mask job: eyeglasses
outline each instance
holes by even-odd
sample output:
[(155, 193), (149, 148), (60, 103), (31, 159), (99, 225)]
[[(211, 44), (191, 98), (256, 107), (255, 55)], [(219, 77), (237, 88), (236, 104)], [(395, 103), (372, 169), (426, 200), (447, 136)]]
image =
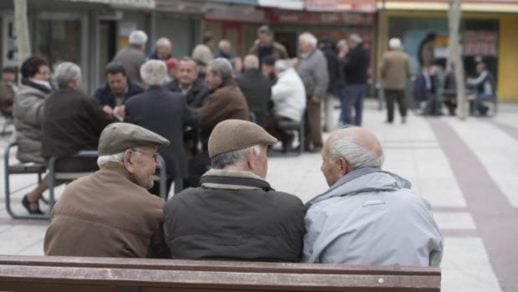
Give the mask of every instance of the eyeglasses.
[(158, 152), (152, 152), (154, 153), (147, 152), (137, 148), (132, 148), (131, 150), (135, 152), (139, 152), (139, 153), (151, 155), (153, 159), (157, 162), (158, 162), (158, 158), (159, 154)]

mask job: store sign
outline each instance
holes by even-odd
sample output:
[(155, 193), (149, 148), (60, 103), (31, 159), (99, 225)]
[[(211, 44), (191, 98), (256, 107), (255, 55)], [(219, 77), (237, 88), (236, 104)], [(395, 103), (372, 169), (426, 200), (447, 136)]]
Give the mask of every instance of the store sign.
[(463, 36), (463, 40), (464, 56), (488, 56), (497, 57), (497, 41), (498, 37), (496, 31), (490, 31), (479, 30), (475, 31), (466, 31)]
[(376, 12), (376, 0), (305, 0), (305, 6), (306, 10), (311, 11), (344, 11), (367, 12)]
[(276, 8), (279, 9), (301, 10), (305, 9), (304, 8), (304, 0), (259, 0), (258, 2), (259, 6)]
[(327, 24), (334, 25), (339, 24), (363, 26), (368, 26), (376, 24), (373, 14), (357, 14), (341, 12), (337, 13), (324, 12), (324, 13), (305, 12), (289, 11), (284, 11), (271, 9), (267, 11), (267, 19), (272, 23), (293, 23), (316, 24)]
[(151, 9), (156, 7), (156, 5), (155, 0), (70, 0), (68, 1), (77, 2), (86, 2), (99, 3), (106, 4), (114, 6), (129, 7), (145, 8), (149, 8)]

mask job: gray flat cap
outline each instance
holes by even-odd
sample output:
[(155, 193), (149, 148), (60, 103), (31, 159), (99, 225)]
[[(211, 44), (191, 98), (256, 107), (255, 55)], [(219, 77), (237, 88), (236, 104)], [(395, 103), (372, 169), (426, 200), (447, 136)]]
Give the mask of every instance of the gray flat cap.
[(213, 130), (209, 138), (208, 147), (209, 157), (211, 158), (219, 154), (237, 150), (245, 149), (255, 145), (271, 145), (278, 141), (261, 127), (252, 122), (234, 119), (230, 119), (218, 123)]
[(133, 124), (119, 122), (117, 123), (108, 124), (102, 132), (99, 139), (98, 152), (99, 155), (110, 155), (122, 152), (130, 148), (146, 146), (166, 146), (171, 143), (164, 137), (144, 128)]

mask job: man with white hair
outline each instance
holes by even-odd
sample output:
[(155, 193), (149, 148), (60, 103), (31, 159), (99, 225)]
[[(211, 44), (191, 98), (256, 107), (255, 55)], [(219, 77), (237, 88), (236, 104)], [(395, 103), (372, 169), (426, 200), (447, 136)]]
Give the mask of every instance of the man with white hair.
[(396, 38), (389, 39), (389, 47), (390, 51), (386, 52), (383, 56), (383, 60), (381, 70), (381, 76), (383, 80), (384, 92), (387, 110), (387, 118), (386, 122), (392, 124), (394, 117), (394, 102), (396, 101), (399, 106), (399, 110), (401, 117), (402, 123), (406, 123), (407, 110), (405, 92), (407, 79), (410, 75), (410, 60), (408, 55), (402, 51), (401, 41)]
[(302, 240), (304, 233), (304, 210), (302, 202), (297, 196), (273, 190), (265, 179), (268, 170), (267, 155), (267, 147), (277, 141), (262, 128), (252, 122), (232, 119), (219, 123), (214, 129), (209, 140), (208, 150), (212, 165), (212, 169), (205, 173), (201, 180), (202, 187), (187, 189), (171, 198), (164, 207), (166, 241), (170, 249), (172, 258), (179, 259), (235, 260), (258, 261), (299, 262), (302, 251)]
[(104, 112), (93, 98), (85, 95), (81, 90), (81, 70), (79, 66), (70, 62), (65, 62), (60, 64), (55, 68), (54, 77), (58, 90), (51, 94), (45, 101), (43, 109), (42, 142), (42, 156), (47, 160), (53, 157), (57, 157), (56, 164), (56, 170), (73, 172), (90, 171), (97, 169), (95, 159), (81, 158), (72, 157), (81, 150), (97, 150), (99, 136), (106, 125), (115, 120)]
[(309, 133), (305, 142), (307, 151), (314, 152), (319, 152), (322, 147), (321, 106), (321, 100), (325, 97), (329, 82), (329, 78), (327, 66), (327, 59), (321, 50), (317, 48), (317, 40), (315, 36), (310, 33), (306, 32), (299, 36), (298, 46), (299, 50), (298, 65), (297, 70), (304, 84), (306, 92), (306, 102), (307, 114), (306, 133)]
[(218, 53), (214, 56), (217, 58), (224, 58), (230, 61), (232, 61), (233, 57), (232, 50), (232, 46), (229, 40), (227, 39), (221, 39), (218, 44)]
[(129, 44), (127, 48), (122, 49), (117, 53), (112, 61), (113, 62), (121, 64), (124, 68), (130, 80), (140, 85), (143, 83), (140, 77), (140, 68), (142, 64), (146, 61), (146, 56), (145, 51), (148, 38), (147, 34), (144, 31), (138, 30), (135, 31), (131, 32), (128, 42)]
[(156, 41), (155, 45), (155, 49), (151, 55), (150, 54), (149, 59), (156, 60), (160, 60), (165, 61), (171, 58), (172, 58), (172, 50), (173, 46), (171, 42), (168, 38), (165, 37), (161, 37)]
[(383, 150), (376, 136), (368, 130), (356, 126), (334, 131), (325, 143), (322, 153), (322, 161), (321, 169), (330, 188), (325, 192), (311, 199), (306, 205), (308, 209), (305, 218), (306, 233), (304, 241), (304, 262), (313, 263), (329, 263), (355, 265), (439, 266), (443, 250), (442, 236), (432, 214), (430, 204), (411, 190), (410, 182), (394, 174), (381, 170), (383, 162)]
[[(148, 86), (147, 90), (140, 94), (132, 97), (126, 102), (126, 112), (125, 121), (131, 123), (136, 124), (163, 136), (173, 143), (159, 150), (160, 154), (164, 158), (168, 178), (167, 187), (167, 193), (173, 180), (175, 180), (175, 192), (183, 189), (182, 180), (188, 176), (188, 168), (184, 145), (184, 130), (190, 125), (195, 125), (196, 121), (194, 114), (187, 106), (184, 95), (178, 92), (171, 92), (161, 85), (167, 73), (166, 65), (162, 61), (156, 60), (150, 60), (143, 64), (140, 70), (143, 82)], [(158, 196), (159, 192), (158, 184), (150, 191)]]
[(112, 123), (104, 129), (99, 140), (97, 165), (101, 169), (68, 185), (52, 211), (51, 221), (45, 235), (44, 246), (45, 255), (61, 256), (108, 257), (143, 258), (148, 257), (169, 257), (163, 236), (162, 228), (163, 222), (163, 200), (146, 192), (153, 184), (153, 174), (158, 165), (156, 148), (170, 144), (168, 140), (157, 134), (138, 126), (125, 123)]
[(292, 143), (294, 138), (293, 134), (286, 132), (278, 126), (279, 122), (284, 121), (293, 121), (299, 123), (303, 117), (306, 106), (306, 94), (304, 85), (301, 79), (291, 64), (289, 60), (277, 60), (275, 63), (275, 72), (278, 79), (276, 83), (272, 88), (273, 114), (268, 120), (264, 128), (271, 134), (282, 142), (282, 151), (287, 153)]
[(268, 115), (271, 92), (271, 87), (270, 82), (262, 73), (259, 67), (259, 61), (256, 55), (247, 55), (244, 60), (244, 72), (236, 80), (238, 85), (245, 97), (250, 111), (253, 115), (254, 120), (258, 125), (263, 126)]
[[(355, 125), (360, 126), (362, 123), (363, 105), (363, 101), (367, 88), (367, 73), (369, 62), (368, 54), (366, 50), (363, 46), (363, 40), (358, 34), (351, 34), (348, 40), (349, 47), (350, 49), (345, 57), (344, 66), (344, 73), (346, 84), (344, 92), (345, 106), (343, 107), (344, 113), (344, 125)], [(353, 119), (352, 112), (354, 108), (354, 117)]]
[(249, 109), (246, 100), (241, 91), (237, 86), (233, 76), (233, 70), (231, 64), (227, 59), (221, 58), (217, 58), (211, 61), (206, 73), (206, 82), (210, 92), (208, 96), (201, 107), (197, 109), (198, 117), (201, 129), (200, 137), (205, 149), (206, 149), (208, 139), (214, 127), (220, 122), (227, 119), (236, 119), (249, 120)]

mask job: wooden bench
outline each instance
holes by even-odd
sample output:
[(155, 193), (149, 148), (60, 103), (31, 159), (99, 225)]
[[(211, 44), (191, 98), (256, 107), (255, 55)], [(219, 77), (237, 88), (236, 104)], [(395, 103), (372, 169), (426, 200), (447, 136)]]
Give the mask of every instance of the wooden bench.
[(145, 292), (180, 291), (190, 292), (201, 291), (390, 291), (440, 291), (441, 277), (440, 267), (377, 267), (284, 263), (210, 261), (168, 260), (101, 258), (20, 256), (0, 256), (0, 291), (41, 292), (52, 291), (57, 292), (66, 291), (83, 292), (88, 291), (105, 292)]

